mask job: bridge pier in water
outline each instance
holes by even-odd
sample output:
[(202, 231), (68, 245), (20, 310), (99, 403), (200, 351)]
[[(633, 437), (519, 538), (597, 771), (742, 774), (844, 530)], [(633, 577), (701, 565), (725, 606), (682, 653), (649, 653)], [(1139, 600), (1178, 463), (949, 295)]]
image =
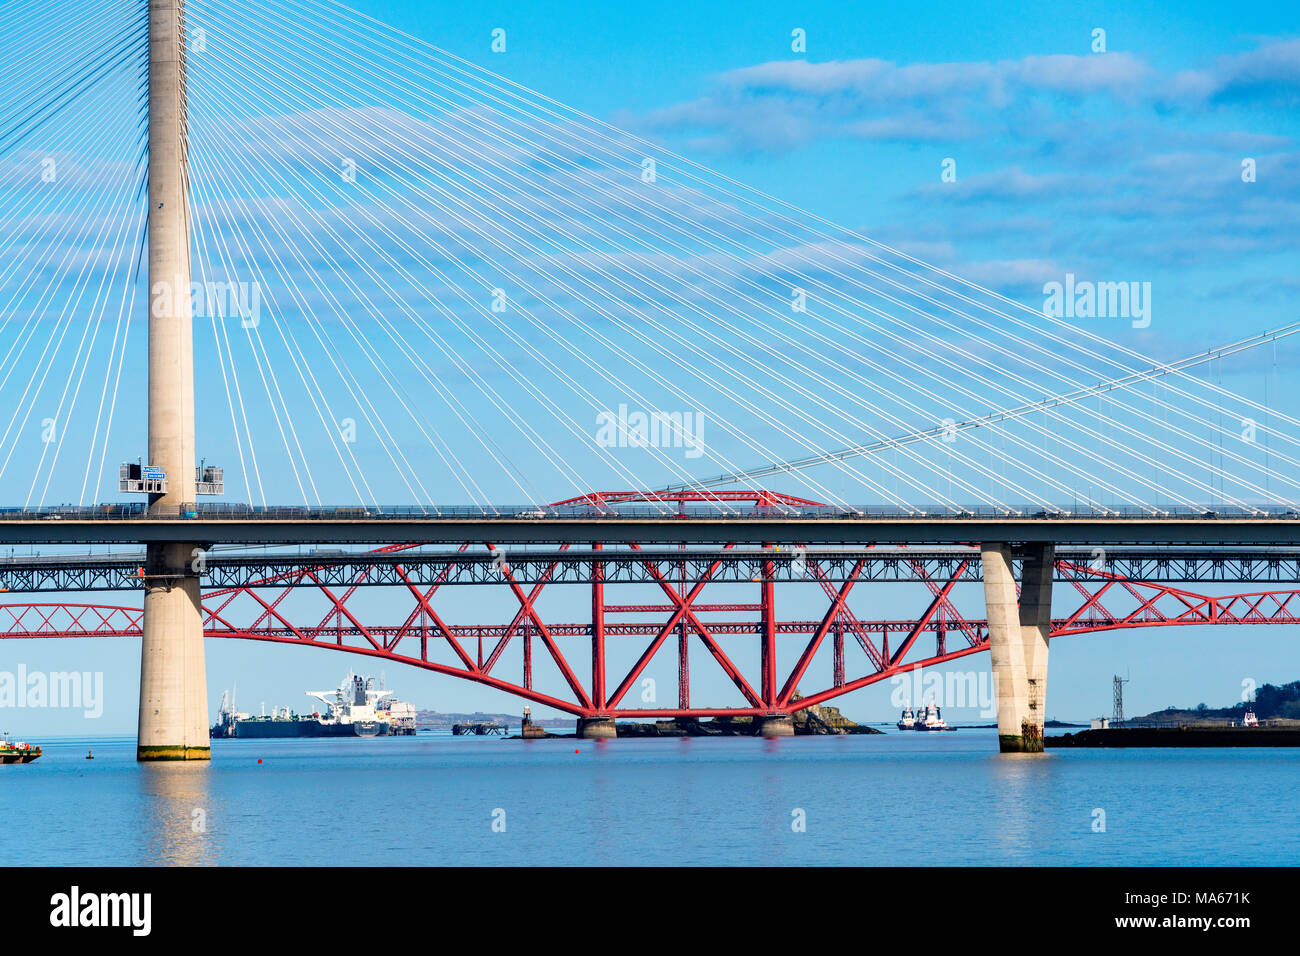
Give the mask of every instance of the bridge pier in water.
[(990, 654), (996, 700), (999, 743), (1001, 752), (1039, 753), (1043, 751), (1043, 739), (1051, 609), (1054, 548), (1051, 544), (1025, 545), (1020, 595), (1018, 599), (1009, 544), (986, 544), (981, 548)]
[(139, 760), (173, 760), (210, 759), (207, 711), (204, 641), (199, 578), (190, 572), (191, 545), (151, 545), (147, 552), (137, 756)]
[[(163, 468), (166, 492), (150, 495), (149, 509), (154, 514), (182, 515), (195, 509), (196, 483), (190, 246), (189, 184), (185, 122), (184, 0), (149, 0), (149, 202), (148, 441), (149, 463)], [(200, 582), (190, 566), (196, 544), (172, 543), (147, 546), (137, 760), (210, 759)]]
[(794, 726), (792, 714), (770, 714), (755, 717), (756, 728), (755, 735), (763, 738), (794, 736)]
[(577, 736), (582, 739), (612, 739), (617, 737), (616, 725), (613, 717), (603, 716), (585, 717), (577, 719)]

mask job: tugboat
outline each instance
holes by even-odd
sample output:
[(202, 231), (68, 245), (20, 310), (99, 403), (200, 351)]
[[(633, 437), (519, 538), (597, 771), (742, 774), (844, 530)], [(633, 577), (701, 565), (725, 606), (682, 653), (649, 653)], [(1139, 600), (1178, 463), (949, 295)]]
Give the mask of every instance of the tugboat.
[(916, 722), (914, 729), (921, 731), (953, 731), (957, 728), (951, 727), (942, 719), (939, 706), (932, 703), (926, 706)]
[(905, 707), (897, 724), (898, 730), (913, 730), (917, 729), (917, 718), (913, 711), (910, 707)]
[(1252, 710), (1247, 710), (1244, 716), (1242, 726), (1245, 727), (1259, 727), (1260, 725), (1256, 715)]
[(0, 764), (29, 763), (39, 758), (42, 753), (42, 749), (25, 742), (12, 742), (8, 733), (4, 733), (3, 740), (0, 744)]
[(387, 717), (388, 723), (388, 734), (394, 736), (412, 736), (416, 734), (416, 709), (411, 703), (395, 700), (390, 696), (379, 700), (376, 705), (377, 717), (382, 718)]

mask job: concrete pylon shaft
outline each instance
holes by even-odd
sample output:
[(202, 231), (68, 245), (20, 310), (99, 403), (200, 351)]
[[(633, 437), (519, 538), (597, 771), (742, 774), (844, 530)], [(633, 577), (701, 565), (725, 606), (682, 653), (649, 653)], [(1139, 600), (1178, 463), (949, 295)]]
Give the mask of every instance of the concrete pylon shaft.
[[(187, 154), (184, 0), (149, 0), (149, 255), (148, 436), (149, 463), (163, 468), (167, 483), (167, 493), (150, 497), (150, 512), (174, 514), (190, 509), (195, 501), (195, 443), (190, 254), (189, 184)], [(147, 547), (137, 758), (141, 760), (208, 759), (210, 754), (199, 578), (190, 570), (195, 544), (167, 544)]]
[(1051, 544), (1026, 546), (1022, 567), (1021, 593), (1018, 600), (1012, 567), (1010, 546), (990, 543), (981, 549), (988, 622), (990, 655), (996, 695), (1000, 749), (1004, 752), (1042, 752), (1050, 626), (1054, 548)]

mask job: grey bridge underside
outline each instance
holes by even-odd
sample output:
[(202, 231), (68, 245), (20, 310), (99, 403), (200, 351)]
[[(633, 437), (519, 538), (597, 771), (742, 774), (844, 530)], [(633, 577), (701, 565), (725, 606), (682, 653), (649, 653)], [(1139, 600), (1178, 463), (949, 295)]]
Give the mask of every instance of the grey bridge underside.
[[(495, 554), (481, 546), (467, 551), (422, 548), (395, 552), (353, 552), (262, 555), (203, 553), (199, 564), (205, 589), (239, 588), (269, 582), (267, 586), (339, 587), (360, 586), (499, 585), (506, 582), (503, 566), (516, 583), (589, 584), (594, 562), (601, 561), (605, 583), (675, 584), (680, 580), (747, 584), (769, 575), (776, 582), (843, 582), (851, 576), (863, 584), (937, 581), (982, 582), (980, 551), (970, 548), (932, 550), (849, 547), (833, 549), (692, 548), (685, 550), (607, 548), (536, 549), (498, 548)], [(1300, 550), (1218, 549), (1142, 549), (1118, 548), (1056, 551), (1055, 581), (1097, 583), (1099, 572), (1117, 580), (1165, 583), (1300, 584)], [(20, 557), (0, 560), (0, 589), (14, 593), (136, 590), (142, 588), (143, 552), (104, 556)], [(1022, 560), (1013, 548), (1012, 567), (1019, 576)]]
[(68, 517), (8, 518), (0, 521), (0, 544), (135, 544), (199, 542), (205, 544), (296, 545), (330, 544), (373, 545), (419, 542), (431, 544), (493, 543), (499, 545), (580, 544), (635, 541), (643, 545), (801, 544), (805, 546), (895, 544), (928, 546), (992, 542), (1015, 543), (1053, 543), (1059, 546), (1175, 546), (1300, 547), (1300, 517), (1197, 517), (929, 518), (864, 516), (808, 517), (538, 517), (466, 517), (410, 516), (356, 518), (314, 517), (279, 519), (267, 517), (214, 518), (205, 516), (193, 519), (135, 517), (91, 519)]

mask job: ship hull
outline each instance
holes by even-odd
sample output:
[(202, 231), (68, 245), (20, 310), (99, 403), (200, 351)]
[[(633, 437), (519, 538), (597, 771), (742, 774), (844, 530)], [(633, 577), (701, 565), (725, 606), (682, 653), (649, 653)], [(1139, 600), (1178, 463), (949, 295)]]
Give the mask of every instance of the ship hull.
[(8, 752), (0, 753), (0, 764), (23, 764), (30, 763), (41, 756), (41, 750), (38, 748), (34, 750), (22, 752)]
[(234, 736), (241, 739), (251, 738), (256, 739), (277, 738), (312, 737), (322, 736), (320, 721), (312, 720), (252, 720), (236, 722)]
[(387, 728), (379, 722), (324, 723), (314, 719), (284, 720), (260, 720), (238, 721), (235, 726), (235, 738), (243, 739), (345, 737), (371, 737), (387, 735)]

